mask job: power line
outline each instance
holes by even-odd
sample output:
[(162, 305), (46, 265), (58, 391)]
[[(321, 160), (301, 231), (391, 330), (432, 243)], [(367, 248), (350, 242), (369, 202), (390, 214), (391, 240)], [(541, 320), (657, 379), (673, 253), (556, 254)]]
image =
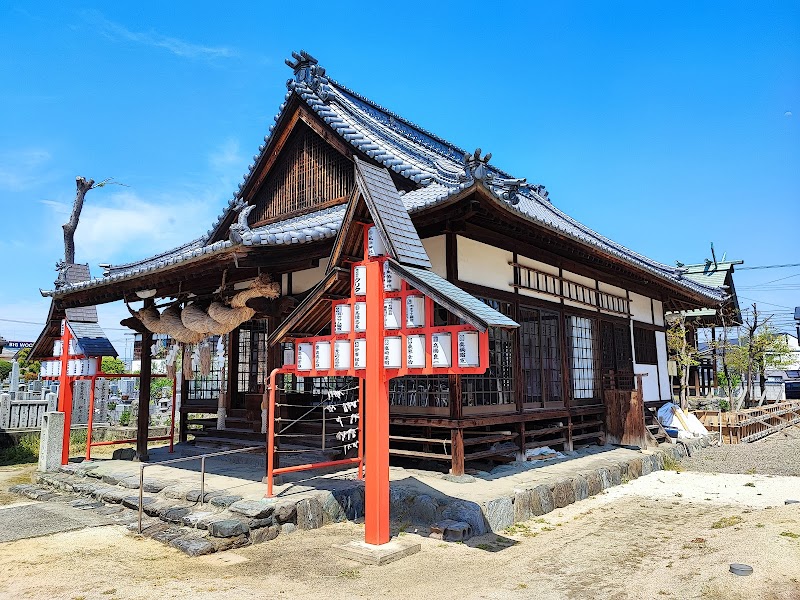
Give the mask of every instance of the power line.
[(759, 266), (750, 266), (738, 267), (737, 270), (751, 270), (764, 269), (783, 268), (796, 267), (800, 266), (800, 263), (794, 263), (790, 264), (769, 265)]
[[(0, 322), (9, 322), (13, 323), (35, 325), (44, 327), (46, 323), (27, 321), (21, 320), (7, 319), (0, 318)], [(119, 331), (130, 331), (126, 328), (112, 327), (104, 327), (104, 329)]]

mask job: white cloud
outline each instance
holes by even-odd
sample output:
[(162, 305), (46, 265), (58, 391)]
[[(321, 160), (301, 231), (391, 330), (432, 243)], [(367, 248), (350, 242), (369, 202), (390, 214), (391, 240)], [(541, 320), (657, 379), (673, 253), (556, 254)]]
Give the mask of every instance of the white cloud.
[[(212, 222), (219, 204), (204, 197), (181, 197), (177, 195), (161, 195), (151, 200), (145, 200), (132, 191), (111, 193), (94, 190), (87, 196), (75, 237), (77, 260), (95, 266), (98, 262), (123, 263), (148, 257), (191, 240), (201, 234)], [(64, 216), (70, 209), (72, 205), (50, 201), (43, 201), (51, 210), (52, 221), (62, 221)]]
[(0, 189), (11, 191), (24, 191), (42, 183), (46, 177), (45, 169), (51, 158), (50, 152), (42, 149), (19, 149), (0, 152)]
[(232, 58), (238, 55), (237, 50), (224, 46), (209, 46), (193, 43), (177, 38), (166, 36), (153, 31), (145, 32), (137, 32), (129, 30), (122, 25), (109, 20), (96, 11), (89, 11), (87, 15), (101, 33), (110, 39), (128, 41), (159, 49), (165, 50), (177, 56), (186, 58), (210, 61)]

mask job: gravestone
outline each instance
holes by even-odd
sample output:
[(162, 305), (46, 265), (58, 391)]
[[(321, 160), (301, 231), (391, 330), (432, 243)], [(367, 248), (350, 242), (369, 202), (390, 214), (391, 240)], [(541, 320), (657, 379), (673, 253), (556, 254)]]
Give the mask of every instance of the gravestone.
[(38, 471), (49, 472), (58, 471), (61, 465), (65, 416), (63, 412), (48, 412), (43, 416), (41, 430)]

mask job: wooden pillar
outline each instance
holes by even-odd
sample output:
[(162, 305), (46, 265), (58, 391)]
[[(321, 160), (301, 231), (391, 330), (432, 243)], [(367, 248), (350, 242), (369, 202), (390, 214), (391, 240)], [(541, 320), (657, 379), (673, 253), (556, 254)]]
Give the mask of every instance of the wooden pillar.
[(463, 429), (459, 428), (457, 429), (451, 429), (451, 475), (464, 475), (464, 448)]
[(365, 457), (367, 465), (365, 487), (365, 542), (369, 544), (384, 544), (390, 542), (389, 483), (389, 383), (383, 360), (383, 336), (379, 332), (383, 332), (384, 318), (382, 307), (384, 300), (382, 263), (375, 261), (366, 264), (367, 297), (367, 331), (374, 332), (366, 338), (366, 395), (365, 410), (369, 425), (365, 430)]
[[(137, 429), (136, 459), (141, 462), (149, 461), (147, 437), (149, 438), (150, 400), (152, 373), (152, 358), (151, 347), (153, 343), (153, 334), (149, 331), (142, 333), (139, 399)], [(153, 306), (153, 299), (146, 299), (144, 303), (144, 309)]]

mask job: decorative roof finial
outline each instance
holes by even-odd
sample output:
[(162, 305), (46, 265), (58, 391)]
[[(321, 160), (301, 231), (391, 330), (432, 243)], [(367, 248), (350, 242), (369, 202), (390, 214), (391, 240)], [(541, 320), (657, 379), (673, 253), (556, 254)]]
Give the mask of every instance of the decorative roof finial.
[(503, 179), (490, 170), (488, 163), (493, 154), (488, 153), (481, 157), (481, 149), (477, 148), (473, 154), (466, 153), (463, 157), (465, 173), (459, 176), (462, 182), (480, 182), (494, 194), (514, 206), (519, 203), (518, 191), (528, 186), (525, 178), (519, 179)]
[(240, 201), (234, 208), (238, 213), (237, 221), (230, 226), (229, 231), (229, 240), (234, 244), (241, 244), (243, 241), (243, 234), (251, 232), (248, 222), (249, 214), (257, 207), (254, 205), (246, 205), (245, 201)]
[(298, 83), (305, 83), (324, 101), (326, 101), (330, 92), (328, 79), (325, 76), (325, 71), (324, 67), (320, 66), (315, 58), (303, 50), (300, 53), (292, 52), (293, 59), (286, 59), (285, 62), (289, 67), (293, 69), (295, 77), (287, 82), (287, 86), (291, 89)]

